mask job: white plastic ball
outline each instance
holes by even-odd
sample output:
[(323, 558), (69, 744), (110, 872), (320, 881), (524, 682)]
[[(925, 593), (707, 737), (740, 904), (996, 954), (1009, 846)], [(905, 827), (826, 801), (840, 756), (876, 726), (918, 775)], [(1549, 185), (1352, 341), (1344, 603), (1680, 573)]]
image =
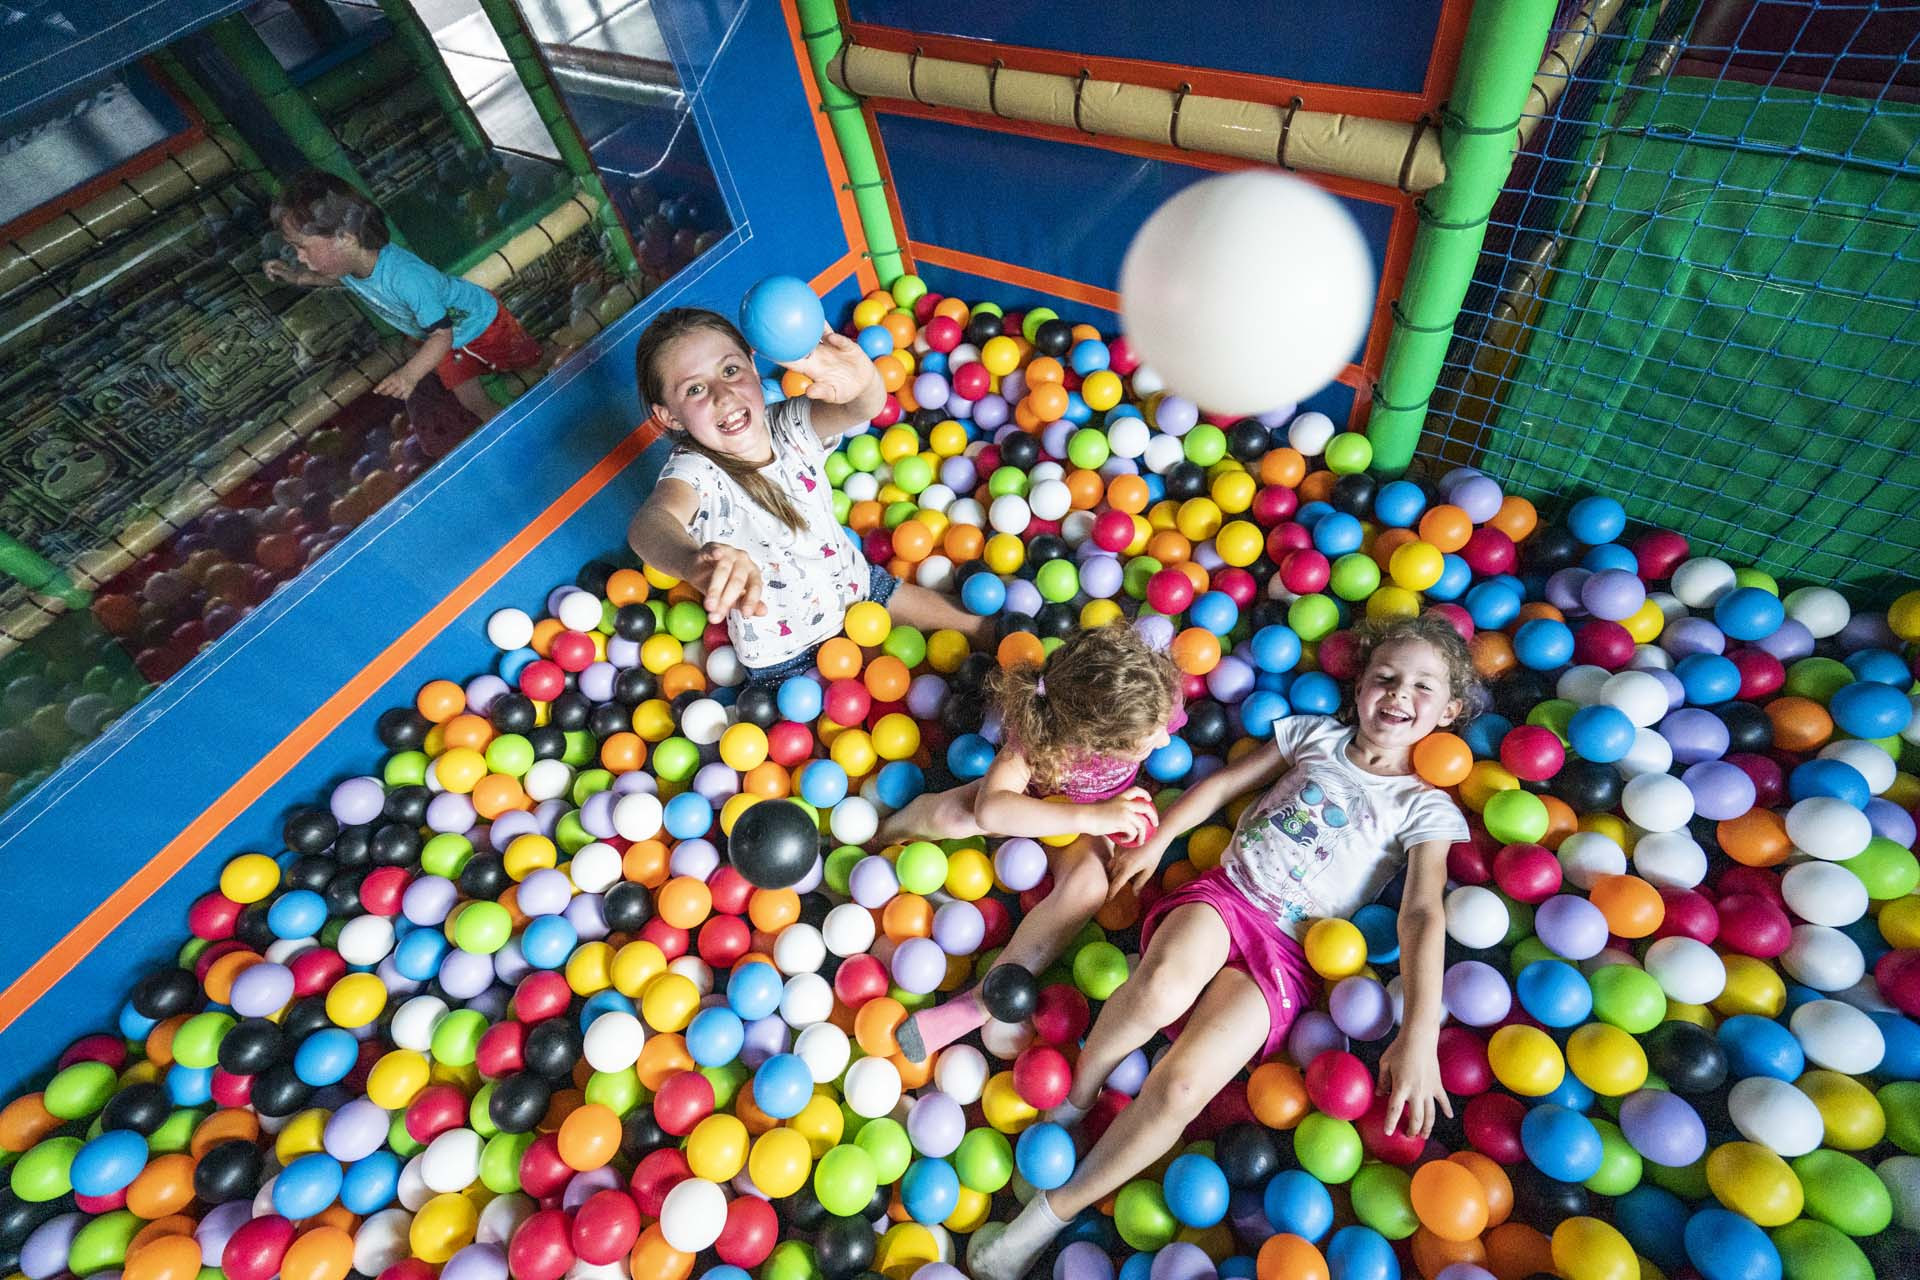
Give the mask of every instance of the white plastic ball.
[(1141, 418), (1123, 417), (1111, 423), (1106, 430), (1110, 452), (1115, 456), (1128, 459), (1138, 459), (1148, 448), (1152, 433), (1147, 424)]
[(1167, 383), (1158, 370), (1143, 364), (1137, 368), (1130, 378), (1131, 385), (1136, 398), (1143, 398), (1165, 390)]
[(514, 1231), (539, 1208), (532, 1199), (523, 1192), (512, 1192), (491, 1198), (480, 1212), (475, 1234), (475, 1243), (503, 1246), (509, 1242)]
[(559, 759), (537, 760), (521, 779), (523, 788), (531, 799), (538, 802), (559, 798), (567, 794), (572, 785), (574, 770)]
[(1784, 1158), (1791, 1159), (1808, 1153), (1820, 1146), (1824, 1136), (1824, 1120), (1812, 1099), (1789, 1082), (1769, 1076), (1752, 1076), (1736, 1081), (1728, 1096), (1728, 1109), (1735, 1128), (1748, 1140), (1768, 1148)]
[(787, 979), (780, 1002), (779, 1011), (782, 1018), (791, 1027), (798, 1030), (827, 1020), (832, 1011), (834, 998), (831, 987), (823, 976), (815, 972), (795, 974)]
[(1869, 898), (1865, 885), (1852, 871), (1835, 863), (1815, 860), (1789, 867), (1781, 879), (1780, 888), (1787, 907), (1805, 923), (1842, 928), (1860, 919), (1868, 910)]
[(953, 587), (954, 567), (952, 560), (944, 555), (932, 555), (923, 560), (914, 570), (914, 580), (918, 586), (934, 591), (951, 593)]
[(431, 1141), (421, 1156), (421, 1171), (423, 1182), (435, 1193), (444, 1194), (462, 1191), (477, 1180), (482, 1146), (480, 1135), (470, 1128), (461, 1127), (442, 1132)]
[(1298, 414), (1288, 425), (1287, 436), (1289, 446), (1306, 457), (1318, 457), (1324, 452), (1338, 429), (1326, 414), (1314, 410)]
[(836, 956), (844, 958), (863, 953), (872, 945), (877, 931), (872, 913), (857, 903), (847, 902), (833, 907), (824, 918), (820, 931), (827, 950)]
[(1737, 580), (1733, 567), (1715, 557), (1696, 557), (1685, 561), (1676, 568), (1670, 578), (1672, 593), (1688, 608), (1694, 610), (1710, 609), (1721, 598), (1736, 588)]
[(449, 1005), (438, 997), (422, 994), (408, 999), (395, 1010), (389, 1028), (389, 1035), (397, 1047), (422, 1052), (430, 1047), (433, 1034), (439, 1023), (449, 1012)]
[(793, 1052), (805, 1062), (816, 1084), (827, 1084), (839, 1078), (846, 1069), (851, 1057), (851, 1043), (846, 1032), (831, 1023), (822, 1021), (807, 1027), (795, 1038)]
[(1065, 516), (1072, 506), (1072, 495), (1063, 481), (1056, 479), (1049, 479), (1033, 484), (1028, 492), (1027, 503), (1033, 516), (1045, 520), (1056, 521)]
[(977, 362), (980, 357), (979, 348), (975, 344), (964, 342), (954, 348), (948, 355), (949, 367), (956, 370), (967, 363)]
[(1627, 857), (1621, 846), (1610, 837), (1600, 832), (1575, 832), (1564, 839), (1556, 851), (1565, 881), (1584, 892), (1589, 891), (1602, 876), (1624, 874), (1627, 870)]
[(1156, 474), (1163, 474), (1186, 459), (1184, 448), (1179, 438), (1157, 433), (1151, 439), (1144, 453), (1143, 460), (1148, 470)]
[(1119, 289), (1128, 341), (1179, 391), (1218, 413), (1253, 414), (1298, 401), (1325, 386), (1354, 357), (1371, 321), (1375, 294), (1373, 259), (1356, 221), (1335, 197), (1303, 179), (1275, 170), (1251, 169), (1212, 177), (1189, 186), (1155, 211), (1137, 233), (1122, 263)]
[[(403, 1165), (395, 1194), (399, 1203), (409, 1211), (416, 1212), (435, 1194), (424, 1181), (422, 1153), (414, 1156)], [(271, 1201), (269, 1197), (267, 1208), (256, 1207), (255, 1217), (271, 1211)], [(271, 1185), (270, 1181), (261, 1191), (266, 1195)]]
[(583, 1038), (583, 1057), (598, 1072), (616, 1072), (631, 1068), (637, 1061), (646, 1037), (644, 1025), (636, 1015), (620, 1010), (611, 1010), (598, 1016), (588, 1027)]
[(1814, 1065), (1852, 1076), (1867, 1075), (1879, 1066), (1885, 1054), (1885, 1040), (1880, 1028), (1866, 1013), (1837, 999), (1812, 1000), (1795, 1009), (1789, 1019), (1789, 1028), (1799, 1040), (1809, 1062)]
[(1036, 1033), (1030, 1023), (1008, 1023), (990, 1019), (981, 1030), (982, 1042), (988, 1053), (1000, 1059), (1010, 1061), (1015, 1058), (1033, 1042)]
[(955, 1044), (941, 1052), (935, 1061), (934, 1085), (964, 1107), (979, 1100), (989, 1074), (987, 1062), (981, 1051), (967, 1044)]
[(1658, 888), (1691, 889), (1705, 879), (1709, 861), (1705, 851), (1684, 829), (1648, 834), (1636, 842), (1632, 857), (1635, 873)]
[(986, 523), (986, 512), (982, 504), (973, 498), (964, 497), (958, 499), (948, 508), (947, 513), (950, 523), (970, 526), (977, 528), (984, 528)]
[(403, 1207), (394, 1207), (373, 1214), (360, 1224), (353, 1234), (353, 1268), (363, 1275), (376, 1276), (388, 1268), (411, 1256), (409, 1234), (413, 1211)]
[(577, 589), (566, 592), (559, 600), (556, 615), (563, 626), (569, 630), (586, 633), (594, 632), (600, 624), (603, 614), (602, 602), (598, 597), (586, 591)]
[(1026, 500), (1016, 495), (1006, 494), (994, 499), (988, 510), (988, 521), (995, 532), (1017, 535), (1023, 533), (1031, 523), (1032, 512)]
[(657, 796), (644, 792), (630, 792), (620, 797), (613, 805), (612, 820), (617, 834), (623, 839), (636, 842), (653, 838), (660, 831), (663, 818), (663, 807)]
[(1786, 832), (1795, 846), (1812, 857), (1830, 861), (1840, 861), (1854, 857), (1865, 850), (1872, 837), (1872, 826), (1865, 813), (1843, 800), (1829, 796), (1809, 796), (1795, 803), (1788, 809), (1785, 821)]
[(1583, 706), (1598, 702), (1603, 686), (1613, 674), (1605, 668), (1589, 664), (1570, 666), (1556, 681), (1556, 695), (1560, 698)]
[(705, 671), (714, 684), (721, 687), (733, 687), (743, 684), (747, 678), (746, 668), (731, 645), (721, 645), (707, 655), (704, 665)]
[(833, 807), (829, 819), (829, 831), (837, 843), (863, 846), (871, 840), (877, 830), (879, 816), (873, 804), (859, 796), (850, 796)]
[(1788, 948), (1780, 957), (1780, 965), (1795, 981), (1819, 991), (1830, 992), (1843, 990), (1859, 981), (1865, 973), (1864, 956), (1852, 938), (1834, 928), (1810, 924), (1794, 926)]
[(1066, 470), (1058, 461), (1047, 460), (1035, 464), (1028, 472), (1029, 489), (1045, 481), (1065, 479)]
[(1892, 756), (1874, 742), (1851, 739), (1829, 743), (1817, 753), (1818, 758), (1837, 760), (1855, 769), (1866, 780), (1871, 794), (1882, 795), (1893, 786), (1897, 776), (1897, 766)]
[(659, 1222), (663, 1238), (673, 1248), (687, 1254), (696, 1254), (708, 1248), (716, 1242), (725, 1226), (728, 1200), (725, 1192), (715, 1183), (701, 1178), (687, 1178), (673, 1186), (664, 1199)]
[(700, 698), (688, 704), (680, 716), (680, 734), (696, 745), (707, 746), (717, 742), (728, 726), (728, 717), (726, 708), (713, 698)]
[(1673, 761), (1671, 745), (1664, 736), (1649, 727), (1636, 730), (1634, 742), (1624, 757), (1614, 763), (1616, 771), (1624, 778), (1631, 779), (1646, 774), (1665, 775)]
[(915, 500), (920, 509), (927, 511), (946, 512), (957, 499), (956, 491), (944, 483), (934, 483), (916, 495)]
[(1627, 670), (1612, 674), (1602, 685), (1598, 701), (1621, 711), (1637, 728), (1646, 728), (1658, 723), (1670, 711), (1670, 702), (1666, 688), (1657, 677), (1643, 671)]
[(1661, 670), (1671, 670), (1675, 661), (1669, 653), (1655, 644), (1641, 644), (1636, 646), (1629, 664), (1630, 669), (1646, 671)]
[(1831, 588), (1819, 586), (1805, 586), (1788, 593), (1783, 600), (1787, 616), (1801, 622), (1816, 640), (1828, 638), (1844, 630), (1851, 618), (1851, 608), (1844, 596)]
[(1688, 607), (1669, 591), (1650, 591), (1647, 599), (1659, 609), (1665, 623), (1670, 623), (1689, 614)]
[(600, 841), (594, 841), (578, 849), (567, 866), (567, 872), (576, 887), (584, 893), (602, 893), (624, 880), (622, 855), (610, 845)]
[(669, 962), (666, 972), (679, 974), (691, 981), (702, 998), (712, 994), (714, 987), (714, 975), (711, 966), (697, 954), (688, 953)]
[(797, 921), (786, 926), (775, 939), (773, 951), (774, 965), (784, 974), (791, 975), (816, 972), (823, 964), (828, 950), (819, 929), (803, 921)]
[(849, 1109), (857, 1115), (871, 1119), (889, 1114), (901, 1097), (902, 1083), (898, 1068), (887, 1058), (865, 1057), (848, 1068), (842, 1084), (842, 1095)]
[(874, 500), (879, 491), (880, 481), (873, 473), (855, 472), (846, 477), (841, 486), (843, 492), (853, 503)]
[(336, 941), (335, 949), (350, 966), (374, 967), (392, 951), (395, 941), (395, 931), (392, 921), (385, 917), (369, 914), (352, 918), (343, 925)]
[(1726, 976), (1724, 962), (1710, 946), (1691, 937), (1677, 935), (1659, 939), (1648, 946), (1644, 958), (1644, 968), (1659, 984), (1669, 999), (1691, 1004), (1705, 1005), (1718, 997), (1724, 990)]
[(1475, 884), (1454, 889), (1446, 895), (1444, 905), (1447, 934), (1462, 946), (1474, 950), (1482, 950), (1494, 946), (1504, 938), (1509, 926), (1508, 912), (1500, 897), (1490, 889)]
[(1686, 826), (1695, 813), (1692, 791), (1680, 779), (1664, 773), (1645, 773), (1628, 780), (1621, 792), (1621, 808), (1630, 821), (1648, 832), (1676, 831)]
[(1098, 518), (1094, 512), (1081, 509), (1068, 512), (1061, 521), (1061, 536), (1072, 546), (1076, 548), (1085, 542), (1091, 535)]
[(517, 608), (506, 608), (497, 611), (490, 616), (486, 625), (486, 634), (491, 644), (504, 651), (510, 651), (530, 645), (534, 631), (534, 622), (529, 614)]

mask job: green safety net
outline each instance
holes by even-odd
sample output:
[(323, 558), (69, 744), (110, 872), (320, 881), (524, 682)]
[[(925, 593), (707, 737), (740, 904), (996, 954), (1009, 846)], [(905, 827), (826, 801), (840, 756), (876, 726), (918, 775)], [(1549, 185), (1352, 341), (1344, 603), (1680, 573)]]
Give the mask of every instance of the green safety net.
[(1525, 493), (1561, 495), (1592, 491), (1619, 496), (1637, 519), (1682, 530), (1700, 546), (1798, 578), (1857, 585), (1913, 577), (1920, 560), (1920, 125), (1920, 104), (1825, 95), (1731, 81), (1673, 78), (1634, 105), (1604, 140), (1608, 152), (1528, 328), (1533, 334), (1484, 439), (1477, 466)]

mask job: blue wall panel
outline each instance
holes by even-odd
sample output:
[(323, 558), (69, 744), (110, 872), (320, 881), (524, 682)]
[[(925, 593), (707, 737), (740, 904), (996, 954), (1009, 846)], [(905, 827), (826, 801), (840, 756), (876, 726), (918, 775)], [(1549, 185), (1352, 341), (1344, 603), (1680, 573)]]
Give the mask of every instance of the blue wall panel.
[(1349, 0), (1286, 0), (1273, 4), (1248, 4), (1241, 0), (1190, 0), (1168, 5), (1116, 5), (1107, 0), (1054, 0), (1050, 3), (955, 4), (947, 0), (847, 0), (852, 20), (924, 32), (1094, 55), (1137, 59), (1256, 74), (1303, 81), (1405, 92), (1420, 92), (1442, 5), (1441, 0), (1376, 0), (1360, 6)]
[(147, 50), (175, 39), (232, 10), (243, 8), (247, 0), (84, 0), (80, 3), (29, 3), (7, 9), (6, 38), (0, 41), (0, 119), (99, 75), (108, 73)]
[[(1212, 172), (1200, 168), (1135, 157), (1102, 148), (1017, 136), (882, 112), (876, 114), (905, 222), (914, 241), (992, 258), (1104, 289), (1117, 289), (1120, 264), (1136, 230), (1161, 203)], [(1386, 204), (1339, 197), (1360, 225), (1371, 251), (1377, 280), (1383, 268), (1393, 209)]]
[[(723, 186), (737, 204), (735, 231), (469, 440), (305, 576), (290, 585), (0, 819), (0, 866), (6, 867), (9, 928), (0, 932), (0, 988), (14, 980), (323, 703), (606, 455), (639, 421), (632, 365), (634, 345), (649, 316), (670, 305), (705, 305), (729, 312), (754, 280), (779, 271), (810, 278), (839, 260), (847, 247), (781, 11), (767, 3), (711, 13), (698, 31), (670, 34)], [(216, 882), (219, 866), (240, 851), (282, 852), (278, 833), (286, 810), (321, 801), (334, 781), (377, 769), (383, 753), (371, 727), (381, 710), (408, 701), (427, 679), (476, 675), (492, 660), (482, 631), (486, 614), (508, 602), (533, 609), (586, 559), (621, 548), (626, 522), (658, 467), (657, 453), (632, 465), (528, 555), (217, 836), (27, 1012), (0, 1033), (0, 1097), (42, 1077), (57, 1052), (80, 1031), (108, 1027), (131, 979), (145, 967), (165, 960), (185, 936), (184, 907)], [(850, 281), (828, 298), (829, 313), (842, 316), (858, 295)]]

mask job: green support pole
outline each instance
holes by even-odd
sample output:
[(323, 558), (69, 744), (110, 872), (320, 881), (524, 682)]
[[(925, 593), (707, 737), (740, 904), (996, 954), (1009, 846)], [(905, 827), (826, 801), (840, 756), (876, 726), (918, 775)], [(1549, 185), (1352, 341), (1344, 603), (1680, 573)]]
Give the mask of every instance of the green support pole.
[(495, 30), (533, 104), (568, 169), (580, 186), (597, 201), (599, 219), (620, 269), (627, 275), (638, 274), (640, 267), (633, 243), (603, 184), (590, 155), (549, 76), (537, 42), (525, 28), (512, 0), (480, 0), (481, 6)]
[(1454, 93), (1440, 128), (1448, 177), (1419, 204), (1420, 222), (1368, 424), (1375, 469), (1393, 476), (1404, 471), (1413, 458), (1486, 234), (1486, 222), (1514, 162), (1520, 116), (1545, 47), (1555, 10), (1554, 0), (1480, 0), (1474, 5), (1459, 60)]
[(209, 25), (206, 32), (260, 99), (269, 116), (282, 128), (311, 165), (336, 175), (370, 196), (371, 190), (349, 156), (303, 93), (295, 86), (260, 36), (241, 14), (235, 14)]
[(799, 21), (819, 92), (847, 171), (858, 215), (880, 286), (887, 287), (906, 272), (871, 137), (865, 126), (858, 98), (834, 83), (827, 68), (845, 43), (834, 0), (798, 0)]
[(404, 46), (412, 62), (434, 91), (449, 122), (465, 147), (478, 152), (488, 152), (491, 145), (477, 118), (449, 72), (430, 33), (409, 0), (380, 0), (380, 4), (398, 43)]
[(191, 104), (201, 117), (208, 131), (234, 159), (240, 169), (263, 184), (270, 193), (277, 193), (281, 184), (263, 162), (206, 89), (171, 49), (163, 47), (152, 52), (152, 59), (167, 79)]
[(323, 117), (337, 117), (366, 100), (370, 94), (386, 91), (390, 83), (411, 72), (411, 61), (398, 41), (383, 41), (354, 58), (335, 65), (301, 85), (307, 98)]
[(0, 572), (12, 578), (31, 592), (58, 597), (72, 608), (83, 608), (91, 602), (91, 594), (77, 586), (66, 572), (10, 535), (0, 531)]

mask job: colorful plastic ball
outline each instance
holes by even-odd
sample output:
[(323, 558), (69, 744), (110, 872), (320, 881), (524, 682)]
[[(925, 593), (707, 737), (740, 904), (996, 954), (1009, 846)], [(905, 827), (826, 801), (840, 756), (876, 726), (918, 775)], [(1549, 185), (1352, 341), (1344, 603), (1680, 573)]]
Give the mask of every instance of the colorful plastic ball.
[(1684, 1228), (1684, 1242), (1688, 1259), (1704, 1280), (1781, 1280), (1782, 1267), (1778, 1251), (1763, 1230), (1745, 1217), (1725, 1209), (1707, 1208), (1694, 1213)]
[(796, 277), (775, 275), (761, 280), (743, 298), (739, 318), (741, 332), (757, 352), (770, 360), (785, 363), (802, 359), (818, 346), (826, 324), (824, 311), (818, 298), (806, 283)]

